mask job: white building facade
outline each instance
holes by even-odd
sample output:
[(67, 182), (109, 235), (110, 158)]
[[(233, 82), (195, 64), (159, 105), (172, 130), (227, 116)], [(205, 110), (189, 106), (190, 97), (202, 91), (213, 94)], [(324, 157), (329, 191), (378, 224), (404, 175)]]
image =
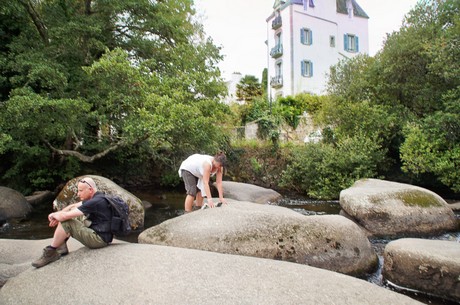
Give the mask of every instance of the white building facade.
[(304, 92), (315, 94), (324, 94), (326, 85), (326, 74), (329, 73), (329, 68), (343, 58), (351, 58), (361, 53), (369, 54), (368, 29), (368, 17), (355, 0), (276, 0), (274, 4), (274, 12), (267, 18), (268, 88), (269, 97), (274, 99)]
[(237, 90), (237, 86), (240, 82), (243, 77), (241, 73), (237, 72), (234, 72), (230, 80), (226, 82), (227, 89), (228, 91), (226, 96), (223, 100), (224, 103), (228, 105), (234, 103), (242, 104), (243, 102), (242, 101), (238, 101), (236, 94)]

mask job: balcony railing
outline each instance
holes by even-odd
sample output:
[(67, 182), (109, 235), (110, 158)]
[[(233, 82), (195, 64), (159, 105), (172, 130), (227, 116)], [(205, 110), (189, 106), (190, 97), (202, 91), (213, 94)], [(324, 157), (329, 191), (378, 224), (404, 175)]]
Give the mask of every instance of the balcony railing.
[(271, 87), (275, 88), (279, 88), (283, 86), (283, 79), (282, 75), (278, 75), (276, 76), (271, 78), (271, 79), (270, 83)]
[(275, 30), (281, 27), (282, 25), (282, 20), (281, 16), (277, 16), (272, 22), (272, 29)]
[(280, 43), (271, 49), (270, 53), (271, 57), (276, 58), (277, 58), (283, 55), (283, 45)]

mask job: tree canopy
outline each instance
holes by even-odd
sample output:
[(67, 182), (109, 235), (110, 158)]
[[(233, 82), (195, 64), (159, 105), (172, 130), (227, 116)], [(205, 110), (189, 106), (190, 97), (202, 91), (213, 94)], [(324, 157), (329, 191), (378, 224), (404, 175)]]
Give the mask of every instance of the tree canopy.
[(213, 152), (225, 144), (224, 118), (228, 113), (227, 107), (218, 103), (218, 98), (225, 93), (226, 88), (216, 64), (222, 59), (219, 48), (205, 34), (196, 16), (192, 0), (171, 1), (71, 0), (64, 1), (40, 0), (3, 1), (0, 7), (0, 150), (2, 180), (22, 191), (25, 186), (44, 187), (77, 174), (83, 162), (93, 162), (116, 151), (124, 151), (123, 157), (118, 156), (118, 162), (124, 162), (126, 158), (148, 158), (171, 166), (186, 154), (194, 151)]
[(429, 0), (420, 2), (407, 14), (400, 30), (388, 35), (383, 48), (375, 57), (360, 56), (341, 62), (330, 70), (328, 89), (335, 98), (332, 103), (322, 108), (321, 117), (323, 123), (334, 127), (334, 137), (350, 136), (358, 132), (373, 137), (382, 148), (388, 150), (387, 156), (417, 183), (433, 185), (437, 182), (422, 180), (432, 177), (456, 192), (460, 191), (460, 177), (458, 173), (460, 144), (459, 112), (460, 96), (460, 42), (460, 2), (455, 0)]
[(257, 77), (250, 75), (245, 75), (236, 86), (236, 93), (237, 99), (241, 101), (250, 102), (254, 100), (255, 98), (260, 97), (262, 96), (264, 92), (262, 88), (262, 86)]

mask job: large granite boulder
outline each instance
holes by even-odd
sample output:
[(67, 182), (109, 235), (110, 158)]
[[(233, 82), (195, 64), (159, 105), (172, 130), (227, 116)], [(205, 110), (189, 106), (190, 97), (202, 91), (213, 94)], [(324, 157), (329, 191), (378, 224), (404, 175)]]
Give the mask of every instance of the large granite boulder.
[(78, 181), (85, 177), (89, 177), (93, 179), (97, 185), (98, 191), (108, 194), (120, 196), (122, 198), (126, 201), (129, 207), (129, 217), (130, 223), (133, 229), (134, 230), (143, 228), (144, 224), (144, 209), (141, 200), (131, 193), (110, 180), (104, 177), (93, 175), (87, 175), (85, 176), (77, 177), (67, 182), (67, 183), (53, 202), (53, 206), (55, 210), (60, 210), (70, 204), (80, 201), (77, 195), (77, 187)]
[(460, 211), (460, 202), (454, 202), (456, 203), (449, 204), (449, 207), (454, 211)]
[(282, 195), (277, 192), (273, 190), (250, 184), (244, 183), (235, 182), (227, 181), (223, 181), (222, 184), (224, 192), (224, 197), (240, 201), (245, 201), (264, 204), (276, 202), (282, 198)]
[[(51, 239), (45, 240), (24, 240), (4, 239), (0, 239), (0, 288), (10, 279), (31, 268), (31, 262), (39, 257), (42, 253), (42, 249), (51, 243)], [(69, 251), (74, 251), (84, 246), (74, 238), (70, 238), (67, 243)], [(113, 240), (115, 243), (120, 241)]]
[(35, 192), (31, 195), (25, 197), (28, 202), (33, 208), (40, 207), (45, 204), (48, 208), (50, 203), (52, 203), (56, 195), (54, 192), (48, 191), (38, 191), (36, 192)]
[(419, 236), (435, 234), (456, 229), (457, 225), (454, 213), (445, 201), (438, 195), (426, 189), (411, 185), (375, 179), (364, 179), (358, 181), (351, 187), (340, 192), (340, 204), (342, 209), (353, 219), (367, 230), (374, 236)]
[(145, 230), (138, 237), (139, 243), (144, 243), (179, 247), (224, 253), (280, 260), (304, 264), (347, 274), (360, 275), (375, 268), (377, 263), (377, 257), (366, 236), (356, 224), (344, 217), (336, 215), (322, 216), (305, 216), (284, 207), (229, 200), (229, 204), (219, 208), (201, 210), (168, 220), (158, 225)]
[(384, 265), (382, 273), (385, 279), (392, 283), (403, 287), (417, 290), (434, 295), (460, 302), (460, 243), (452, 241), (413, 239), (401, 239), (391, 242), (385, 247), (384, 254)]
[(9, 219), (18, 218), (26, 218), (32, 210), (31, 205), (27, 201), (25, 197), (19, 192), (10, 188), (0, 186), (0, 224), (1, 224)]
[[(84, 247), (40, 269), (31, 267), (8, 281), (0, 291), (0, 304), (5, 305), (53, 304), (57, 302), (68, 304), (165, 304), (213, 304), (304, 304), (327, 305), (333, 304), (350, 305), (385, 305), (389, 304), (408, 305), (423, 304), (408, 297), (356, 278), (329, 271), (293, 263), (179, 248), (140, 244), (123, 243), (95, 250)], [(0, 240), (1, 248), (10, 246), (8, 240)], [(25, 245), (24, 252), (31, 253), (30, 249)], [(45, 246), (48, 241), (41, 241)], [(0, 255), (0, 262), (5, 258)]]

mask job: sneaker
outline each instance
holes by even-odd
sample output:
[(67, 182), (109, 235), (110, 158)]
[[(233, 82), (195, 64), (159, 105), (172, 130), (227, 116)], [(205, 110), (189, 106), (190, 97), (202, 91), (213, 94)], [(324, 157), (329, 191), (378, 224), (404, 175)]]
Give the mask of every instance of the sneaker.
[(68, 248), (66, 242), (65, 242), (55, 250), (57, 250), (57, 252), (61, 255), (59, 256), (64, 256), (68, 254), (69, 253)]
[(32, 266), (36, 268), (39, 268), (44, 266), (59, 259), (61, 255), (58, 253), (57, 249), (52, 248), (49, 246), (43, 250), (43, 255), (37, 260), (33, 262), (32, 261)]
[(201, 208), (202, 209), (208, 209), (209, 207), (208, 203), (204, 203)]

